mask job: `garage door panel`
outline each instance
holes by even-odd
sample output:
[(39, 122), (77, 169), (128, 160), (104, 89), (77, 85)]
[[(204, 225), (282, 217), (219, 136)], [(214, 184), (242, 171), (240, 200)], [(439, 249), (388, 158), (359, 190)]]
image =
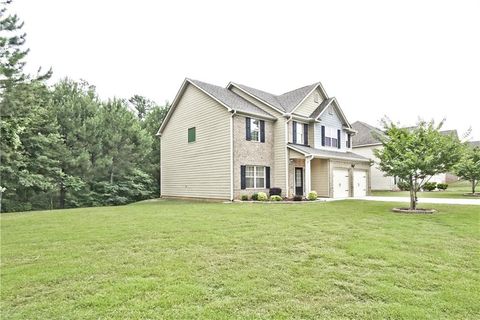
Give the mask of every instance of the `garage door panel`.
[(349, 176), (348, 169), (334, 169), (333, 172), (333, 197), (336, 198), (344, 198), (349, 197)]
[(367, 195), (367, 172), (363, 170), (354, 170), (353, 175), (353, 189), (354, 197), (362, 197)]

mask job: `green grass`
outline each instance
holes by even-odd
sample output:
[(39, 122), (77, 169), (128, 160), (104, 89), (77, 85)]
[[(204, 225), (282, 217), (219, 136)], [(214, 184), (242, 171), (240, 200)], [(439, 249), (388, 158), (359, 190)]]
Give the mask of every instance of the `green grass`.
[(390, 212), (393, 203), (346, 200), (326, 203), (285, 204), (232, 204), (173, 201), (150, 201), (127, 206), (6, 214), (1, 215), (1, 319), (198, 319), (257, 318), (374, 319), (478, 319), (480, 315), (479, 258), (480, 237), (479, 232), (480, 212), (478, 206), (434, 205), (439, 212), (433, 215), (403, 215)]
[[(443, 198), (466, 199), (476, 199), (480, 200), (480, 197), (476, 197), (465, 195), (463, 194), (467, 193), (471, 193), (471, 184), (466, 181), (457, 181), (459, 182), (450, 183), (446, 191), (421, 192), (417, 193), (419, 198)], [(397, 192), (389, 191), (372, 191), (372, 196), (385, 196), (392, 197), (390, 196), (399, 197), (409, 197), (409, 191), (401, 191)]]

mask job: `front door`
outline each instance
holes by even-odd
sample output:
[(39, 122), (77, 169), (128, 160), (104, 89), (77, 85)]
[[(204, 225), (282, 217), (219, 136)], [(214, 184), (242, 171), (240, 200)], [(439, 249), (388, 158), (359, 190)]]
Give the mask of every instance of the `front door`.
[(296, 195), (303, 196), (304, 191), (303, 190), (303, 168), (301, 168), (297, 167), (296, 169), (295, 167), (295, 193)]

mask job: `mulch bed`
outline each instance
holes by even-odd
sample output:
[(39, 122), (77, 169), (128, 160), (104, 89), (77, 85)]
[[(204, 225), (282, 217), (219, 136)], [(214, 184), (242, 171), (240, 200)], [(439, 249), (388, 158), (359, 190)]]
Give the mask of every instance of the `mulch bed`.
[(408, 208), (393, 208), (392, 211), (398, 213), (417, 214), (432, 214), (436, 212), (437, 211), (433, 209), (419, 208), (412, 210)]
[(475, 192), (477, 193), (474, 194), (470, 193), (465, 193), (462, 195), (466, 196), (475, 197), (480, 197), (480, 193)]

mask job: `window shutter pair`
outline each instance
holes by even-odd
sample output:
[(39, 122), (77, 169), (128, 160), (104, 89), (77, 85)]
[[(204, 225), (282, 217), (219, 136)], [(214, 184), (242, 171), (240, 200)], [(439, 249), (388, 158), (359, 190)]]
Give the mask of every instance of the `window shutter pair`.
[[(252, 140), (251, 133), (251, 121), (252, 119), (248, 117), (246, 117), (246, 139), (247, 141), (251, 141)], [(260, 120), (260, 142), (264, 143), (265, 141), (265, 122), (264, 120)]]
[[(246, 189), (246, 167), (247, 166), (243, 165), (241, 167), (241, 188), (242, 190)], [(268, 167), (265, 167), (265, 186), (268, 190), (270, 187), (270, 167), (266, 166)]]
[(325, 146), (325, 126), (322, 125), (321, 128), (321, 145), (324, 146)]
[(297, 135), (297, 123), (296, 121), (292, 121), (292, 128), (293, 140), (292, 138), (293, 144), (295, 144), (298, 142), (296, 141)]
[(341, 147), (341, 130), (337, 130), (337, 136), (338, 142), (337, 146), (339, 150)]

